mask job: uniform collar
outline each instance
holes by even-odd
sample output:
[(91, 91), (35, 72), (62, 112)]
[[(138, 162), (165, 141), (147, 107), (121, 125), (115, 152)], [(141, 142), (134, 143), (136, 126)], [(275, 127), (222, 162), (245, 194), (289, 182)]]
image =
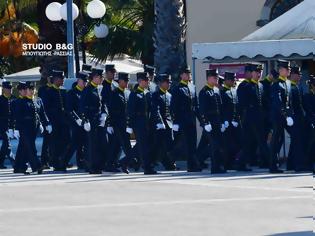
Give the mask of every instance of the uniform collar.
[(181, 80), (180, 83), (186, 86), (188, 85), (188, 81)]
[(167, 90), (165, 90), (160, 87), (160, 91), (164, 94), (166, 94)]
[(228, 86), (225, 84), (224, 83), (223, 87), (228, 90), (229, 90), (233, 87)]
[(13, 95), (8, 96), (4, 94), (3, 95), (6, 99), (10, 99), (12, 96)]
[(272, 81), (269, 77), (268, 75), (267, 77), (264, 78), (266, 79), (263, 79), (271, 83)]
[(95, 88), (99, 85), (95, 84), (92, 80), (91, 83), (91, 85)]
[(118, 89), (122, 92), (126, 91), (124, 90), (126, 89), (124, 89), (119, 86), (118, 85)]
[(76, 87), (75, 87), (78, 91), (82, 92), (83, 90), (80, 86), (76, 85)]
[(291, 80), (291, 84), (295, 86), (297, 86), (297, 82)]
[(105, 80), (106, 82), (111, 85), (112, 84), (112, 80), (106, 79)]
[(24, 97), (30, 100), (34, 99), (30, 96), (28, 96)]
[(52, 88), (57, 89), (55, 90), (59, 90), (61, 89), (54, 84), (52, 84)]
[(287, 78), (285, 77), (279, 76), (279, 80), (283, 81), (284, 82), (288, 81), (287, 80)]
[(26, 97), (19, 95), (18, 98), (22, 99)]
[(47, 83), (47, 87), (51, 88), (52, 86), (52, 84), (51, 83)]
[(211, 89), (215, 88), (213, 87), (215, 86), (210, 85), (207, 83), (206, 82), (206, 86)]
[(259, 82), (253, 79), (251, 79), (251, 82), (257, 85), (258, 83)]
[(142, 92), (144, 92), (144, 88), (141, 88), (139, 85), (137, 89)]
[(250, 79), (244, 79), (244, 81), (249, 83), (250, 81)]

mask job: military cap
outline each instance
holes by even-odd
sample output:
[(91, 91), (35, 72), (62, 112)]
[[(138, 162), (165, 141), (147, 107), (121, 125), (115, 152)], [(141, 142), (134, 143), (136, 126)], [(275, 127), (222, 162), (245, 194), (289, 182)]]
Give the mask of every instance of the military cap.
[(278, 62), (278, 68), (284, 68), (289, 69), (289, 62), (288, 61), (280, 60)]
[(92, 68), (92, 65), (84, 64), (82, 66), (82, 71), (87, 72), (91, 72)]
[(279, 73), (274, 69), (272, 69), (271, 72), (270, 72), (273, 77), (274, 78), (278, 78), (279, 77)]
[(225, 72), (224, 76), (224, 80), (235, 80), (236, 76), (236, 74), (231, 72)]
[(12, 86), (11, 82), (7, 81), (3, 81), (5, 82), (2, 82), (2, 87), (7, 89), (11, 89), (12, 87)]
[(119, 72), (118, 75), (118, 79), (116, 80), (123, 80), (127, 82), (129, 81), (129, 74), (124, 72)]
[(252, 64), (249, 64), (249, 63), (245, 65), (245, 70), (244, 68), (245, 72), (252, 72)]
[(261, 72), (263, 68), (262, 65), (258, 64), (252, 64), (252, 66), (250, 67), (252, 67), (251, 71), (254, 72), (254, 71), (257, 72)]
[(64, 79), (64, 72), (63, 71), (53, 70), (51, 73), (51, 77), (54, 78), (59, 78)]
[(190, 67), (186, 65), (184, 67), (183, 65), (180, 69), (180, 74), (186, 73), (190, 74), (191, 72)]
[(151, 76), (155, 75), (155, 68), (153, 66), (145, 65), (144, 66), (144, 72), (146, 72)]
[(171, 76), (167, 74), (160, 74), (157, 76), (157, 80), (161, 83), (166, 82), (171, 83)]
[(26, 82), (19, 81), (18, 85), (17, 86), (17, 90), (23, 90), (27, 89), (27, 85)]
[(34, 89), (35, 87), (35, 83), (30, 81), (27, 81), (26, 83), (26, 87), (29, 89)]
[(296, 66), (292, 67), (291, 68), (291, 74), (296, 74), (300, 75), (301, 74), (300, 67)]
[(214, 76), (218, 76), (218, 73), (217, 69), (207, 69), (206, 71), (206, 75), (207, 77)]
[(144, 72), (139, 72), (135, 75), (137, 76), (137, 80), (149, 80), (148, 75), (148, 73)]
[(92, 68), (90, 76), (92, 77), (95, 76), (102, 76), (104, 72), (104, 70), (102, 69), (96, 68)]
[(108, 72), (116, 72), (115, 65), (113, 64), (108, 64), (106, 65), (105, 66), (105, 71)]
[(218, 78), (218, 83), (221, 87), (223, 85), (224, 81), (224, 77), (219, 75)]
[(76, 75), (77, 79), (80, 79), (86, 82), (88, 80), (89, 74), (84, 72), (80, 72)]

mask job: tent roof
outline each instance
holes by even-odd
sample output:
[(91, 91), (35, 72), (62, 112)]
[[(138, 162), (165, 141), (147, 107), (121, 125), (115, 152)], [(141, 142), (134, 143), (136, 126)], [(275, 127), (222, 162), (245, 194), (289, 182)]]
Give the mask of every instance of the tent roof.
[(305, 0), (284, 14), (272, 21), (268, 24), (254, 32), (242, 39), (244, 41), (271, 40), (288, 39), (292, 39), (311, 38), (315, 39), (315, 0)]
[(242, 41), (236, 42), (200, 43), (193, 44), (192, 57), (197, 59), (206, 60), (213, 62), (255, 61), (262, 61), (268, 59), (275, 59), (279, 58), (288, 59), (300, 59), (313, 58), (315, 54), (315, 0), (305, 0), (284, 14), (268, 24), (242, 39)]

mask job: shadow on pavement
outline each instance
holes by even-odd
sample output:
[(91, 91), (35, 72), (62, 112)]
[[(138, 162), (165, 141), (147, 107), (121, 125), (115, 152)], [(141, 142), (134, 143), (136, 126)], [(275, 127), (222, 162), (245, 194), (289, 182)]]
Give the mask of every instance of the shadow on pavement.
[(291, 232), (283, 233), (275, 234), (265, 235), (268, 236), (312, 236), (314, 235), (313, 231), (301, 231), (299, 232)]

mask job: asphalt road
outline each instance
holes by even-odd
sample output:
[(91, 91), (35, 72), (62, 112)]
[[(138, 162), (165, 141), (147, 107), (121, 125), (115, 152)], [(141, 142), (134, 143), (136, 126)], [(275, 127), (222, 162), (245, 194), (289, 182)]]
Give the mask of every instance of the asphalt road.
[(60, 236), (140, 236), (155, 236), (159, 235), (168, 236), (215, 236), (219, 235), (236, 236), (277, 235), (300, 236), (313, 235), (313, 179), (311, 174), (299, 174), (287, 173), (279, 175), (272, 175), (258, 170), (253, 173), (232, 173), (212, 176), (205, 172), (198, 174), (190, 174), (181, 171), (175, 172), (164, 172), (157, 176), (145, 176), (140, 173), (133, 173), (129, 175), (104, 173), (103, 175), (90, 175), (72, 170), (65, 174), (46, 172), (42, 175), (33, 175), (27, 176), (16, 174), (12, 174), (12, 170), (0, 170), (0, 236), (35, 236), (39, 235)]

